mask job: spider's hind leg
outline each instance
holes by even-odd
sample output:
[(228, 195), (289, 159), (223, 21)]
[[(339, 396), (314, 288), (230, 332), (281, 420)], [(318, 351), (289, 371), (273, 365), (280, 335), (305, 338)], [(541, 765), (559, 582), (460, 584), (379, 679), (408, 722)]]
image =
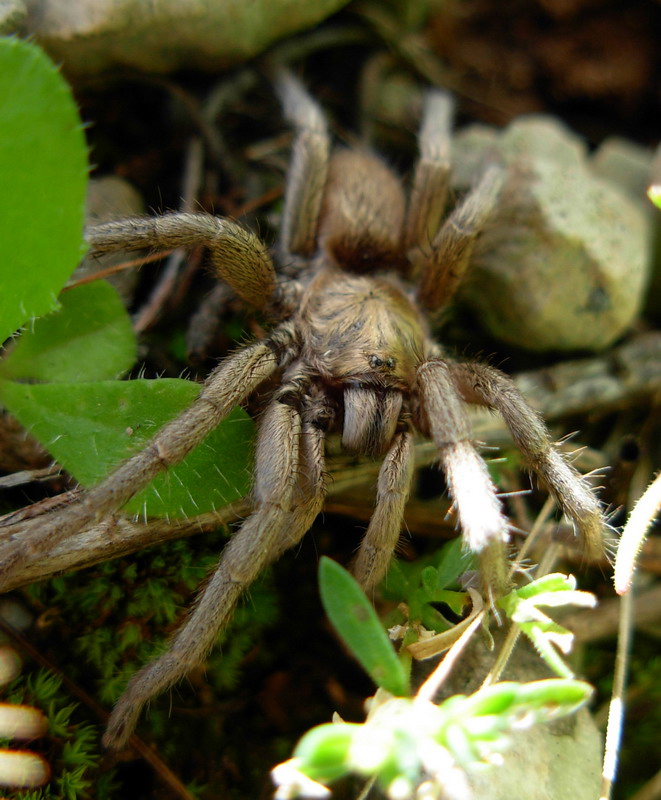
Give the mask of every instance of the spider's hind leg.
[(171, 642), (165, 653), (134, 676), (112, 713), (104, 739), (105, 746), (120, 747), (129, 739), (145, 703), (184, 676), (205, 657), (220, 632), (228, 623), (238, 600), (244, 591), (268, 565), (301, 539), (322, 507), (325, 494), (323, 449), (324, 445), (325, 409), (305, 407), (301, 415), (300, 387), (292, 383), (284, 385), (264, 413), (257, 442), (255, 484), (256, 509), (226, 546), (218, 566), (199, 597), (193, 610)]
[(494, 210), (503, 182), (503, 169), (498, 165), (490, 165), (476, 185), (446, 219), (438, 232), (418, 258), (414, 258), (421, 276), (417, 297), (421, 305), (429, 311), (437, 311), (446, 306), (458, 289), (468, 268), (477, 238)]
[(414, 260), (428, 249), (438, 230), (444, 214), (449, 192), (451, 140), (451, 126), (453, 114), (453, 102), (449, 94), (439, 91), (432, 91), (426, 96), (421, 125), (418, 138), (420, 154), (416, 164), (410, 193), (405, 225), (405, 242), (407, 249), (416, 248), (411, 254)]
[(598, 499), (585, 480), (562, 456), (553, 446), (547, 429), (541, 418), (529, 405), (509, 377), (498, 370), (486, 365), (475, 363), (450, 365), (452, 381), (466, 402), (479, 404), (499, 412), (505, 421), (517, 446), (524, 456), (530, 468), (534, 470), (551, 492), (564, 512), (574, 523), (582, 537), (585, 556), (596, 560), (604, 556), (604, 521)]
[(286, 118), (294, 125), (296, 134), (288, 173), (280, 241), (281, 256), (285, 264), (292, 262), (297, 256), (306, 259), (311, 257), (317, 249), (317, 233), (324, 189), (326, 184), (330, 151), (330, 139), (324, 114), (318, 105), (304, 89), (298, 80), (288, 70), (282, 69), (276, 73), (276, 87), (281, 100)]
[(405, 240), (411, 276), (419, 279), (418, 301), (428, 311), (438, 311), (449, 302), (462, 281), (470, 260), (476, 240), (495, 207), (503, 180), (503, 169), (495, 164), (487, 166), (482, 177), (441, 225), (450, 187), (451, 155), (451, 130), (453, 114), (452, 98), (444, 92), (434, 91), (427, 94), (419, 136), (420, 157), (416, 164), (405, 224)]

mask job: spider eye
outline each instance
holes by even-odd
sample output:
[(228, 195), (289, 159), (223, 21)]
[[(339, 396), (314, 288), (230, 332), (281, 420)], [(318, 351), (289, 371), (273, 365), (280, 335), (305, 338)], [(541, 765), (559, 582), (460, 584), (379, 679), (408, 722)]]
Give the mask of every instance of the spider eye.
[(397, 362), (395, 358), (391, 357), (384, 359), (376, 355), (369, 355), (368, 360), (370, 367), (374, 369), (379, 368), (384, 366), (389, 370), (393, 370), (395, 367)]

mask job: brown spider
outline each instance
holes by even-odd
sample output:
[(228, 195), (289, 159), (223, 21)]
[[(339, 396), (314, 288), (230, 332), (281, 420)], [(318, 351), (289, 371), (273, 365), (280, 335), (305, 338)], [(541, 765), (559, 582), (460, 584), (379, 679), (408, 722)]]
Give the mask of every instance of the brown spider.
[(466, 270), (475, 240), (497, 201), (503, 171), (494, 165), (443, 223), (448, 192), (451, 103), (445, 93), (431, 92), (427, 97), (420, 137), (420, 154), (408, 203), (400, 181), (380, 158), (361, 148), (332, 151), (324, 115), (295, 79), (285, 72), (277, 81), (286, 115), (297, 129), (288, 181), (276, 273), (269, 252), (256, 235), (231, 221), (206, 214), (175, 213), (155, 218), (133, 218), (101, 225), (86, 232), (92, 251), (100, 253), (129, 248), (169, 248), (204, 243), (219, 274), (243, 300), (270, 313), (276, 323), (267, 339), (245, 346), (214, 369), (196, 402), (155, 436), (151, 443), (69, 507), (27, 523), (22, 536), (0, 550), (0, 586), (21, 563), (122, 506), (160, 471), (183, 459), (231, 410), (276, 373), (281, 378), (261, 418), (257, 440), (253, 512), (225, 548), (221, 561), (165, 653), (134, 676), (113, 711), (104, 742), (117, 748), (127, 741), (146, 702), (189, 672), (206, 654), (229, 619), (240, 596), (265, 567), (302, 538), (323, 506), (325, 493), (324, 444), (328, 431), (339, 430), (347, 451), (382, 456), (375, 510), (352, 569), (364, 588), (372, 587), (383, 577), (397, 543), (413, 472), (413, 429), (435, 442), (468, 548), (481, 554), (491, 573), (482, 580), (495, 593), (505, 584), (494, 564), (502, 563), (509, 529), (485, 464), (472, 442), (464, 403), (483, 405), (501, 412), (525, 458), (581, 532), (589, 556), (602, 553), (602, 518), (598, 502), (587, 484), (553, 447), (544, 424), (502, 372), (478, 363), (452, 363), (430, 337), (423, 312), (436, 312), (450, 301)]

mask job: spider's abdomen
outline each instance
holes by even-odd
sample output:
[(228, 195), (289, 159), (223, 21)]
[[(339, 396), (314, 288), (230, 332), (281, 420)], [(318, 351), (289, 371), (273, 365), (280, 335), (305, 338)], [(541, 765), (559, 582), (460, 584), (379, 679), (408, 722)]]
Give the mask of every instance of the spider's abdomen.
[(361, 274), (382, 269), (385, 263), (391, 268), (399, 265), (403, 259), (402, 234), (405, 209), (405, 198), (400, 180), (379, 157), (365, 150), (337, 150), (331, 158), (322, 204), (318, 234), (320, 247), (344, 270)]

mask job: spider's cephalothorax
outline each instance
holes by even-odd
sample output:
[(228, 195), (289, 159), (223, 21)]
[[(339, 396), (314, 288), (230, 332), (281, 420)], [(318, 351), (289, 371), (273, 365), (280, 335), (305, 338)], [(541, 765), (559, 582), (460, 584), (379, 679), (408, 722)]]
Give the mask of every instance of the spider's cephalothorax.
[(311, 282), (304, 295), (301, 310), (296, 319), (305, 335), (301, 363), (317, 381), (340, 400), (336, 404), (336, 415), (342, 423), (342, 442), (347, 449), (361, 453), (379, 454), (385, 451), (391, 442), (403, 410), (407, 406), (417, 369), (426, 352), (425, 332), (415, 308), (395, 279), (349, 276), (327, 266)]
[[(279, 271), (258, 236), (231, 221), (205, 214), (175, 214), (110, 222), (87, 231), (90, 248), (97, 253), (129, 248), (206, 245), (217, 272), (241, 298), (275, 317), (271, 335), (232, 354), (212, 372), (194, 405), (159, 431), (147, 448), (124, 463), (103, 482), (66, 508), (25, 524), (22, 537), (0, 550), (0, 586), (22, 562), (119, 508), (159, 472), (184, 458), (233, 408), (269, 379), (280, 378), (258, 423), (253, 512), (227, 545), (220, 563), (166, 653), (134, 676), (112, 714), (105, 742), (117, 747), (127, 740), (146, 701), (175, 682), (201, 661), (230, 617), (238, 598), (264, 567), (304, 536), (324, 501), (324, 441), (329, 430), (340, 430), (344, 447), (353, 452), (382, 456), (375, 510), (352, 567), (359, 582), (368, 589), (383, 577), (397, 542), (413, 472), (413, 430), (435, 442), (467, 546), (480, 554), (491, 569), (508, 537), (508, 525), (484, 463), (474, 446), (464, 404), (479, 404), (501, 412), (529, 467), (543, 480), (582, 535), (588, 556), (602, 552), (602, 519), (598, 502), (585, 482), (552, 446), (544, 424), (502, 372), (478, 363), (459, 364), (443, 357), (440, 347), (430, 339), (423, 312), (436, 313), (453, 297), (466, 269), (474, 243), (497, 200), (502, 176), (499, 166), (488, 166), (476, 186), (443, 222), (448, 191), (451, 103), (444, 93), (428, 94), (420, 137), (420, 155), (407, 201), (400, 181), (382, 161), (364, 149), (332, 152), (323, 113), (292, 76), (285, 73), (277, 80), (285, 111), (296, 130), (277, 257)], [(497, 574), (483, 578), (491, 592), (503, 587), (489, 585)]]

